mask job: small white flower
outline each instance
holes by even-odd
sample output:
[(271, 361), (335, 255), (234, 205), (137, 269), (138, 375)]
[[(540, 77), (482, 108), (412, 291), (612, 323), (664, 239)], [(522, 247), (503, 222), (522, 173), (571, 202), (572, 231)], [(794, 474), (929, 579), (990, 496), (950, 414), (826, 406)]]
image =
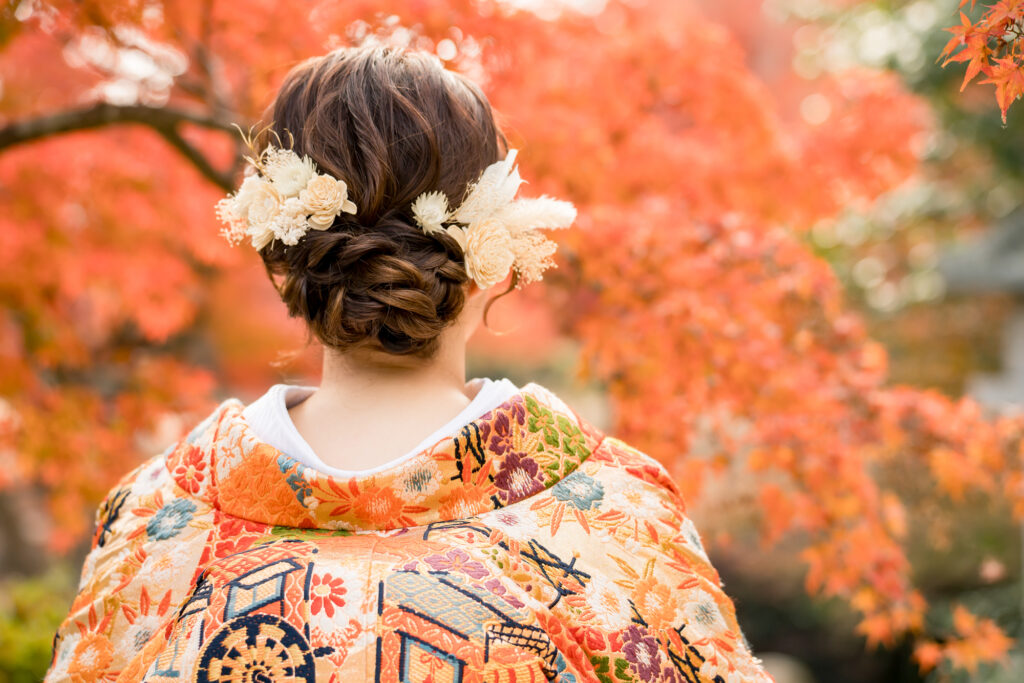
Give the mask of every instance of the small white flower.
[(684, 634), (692, 641), (713, 637), (729, 629), (714, 598), (702, 589), (696, 588), (686, 592), (682, 598), (684, 621)]
[(591, 609), (599, 626), (614, 629), (623, 629), (629, 626), (631, 613), (628, 599), (620, 588), (610, 580), (601, 574), (595, 574), (593, 578), (586, 584), (583, 593), (587, 606)]
[(242, 184), (234, 195), (234, 202), (237, 213), (241, 216), (247, 216), (249, 205), (258, 197), (261, 186), (265, 184), (265, 180), (256, 175), (246, 176)]
[(299, 158), (297, 154), (290, 150), (274, 148), (269, 148), (265, 154), (264, 165), (265, 172), (279, 193), (286, 197), (293, 197), (297, 195), (305, 188), (315, 172), (315, 165), (307, 155)]
[(535, 520), (531, 517), (522, 515), (507, 508), (503, 508), (496, 511), (480, 515), (479, 519), (487, 526), (502, 532), (506, 536), (518, 540), (526, 540), (536, 537), (539, 531)]
[(420, 194), (412, 205), (412, 213), (416, 222), (426, 234), (443, 231), (443, 223), (448, 220), (450, 216), (448, 200), (447, 196), (441, 191)]
[(261, 228), (273, 222), (282, 209), (283, 198), (274, 186), (262, 181), (252, 192), (252, 197), (247, 207), (246, 215), (250, 228)]
[(275, 236), (287, 245), (296, 245), (298, 241), (307, 231), (309, 227), (303, 203), (297, 197), (291, 197), (284, 202), (280, 211), (271, 224)]
[(689, 518), (685, 518), (680, 526), (680, 531), (690, 547), (702, 557), (706, 560), (708, 559), (706, 552), (701, 540), (700, 535), (693, 522)]
[(220, 233), (232, 244), (237, 244), (243, 239), (247, 229), (247, 224), (244, 218), (236, 214), (234, 198), (230, 196), (218, 201), (215, 206), (215, 213), (217, 217), (224, 225), (221, 229)]

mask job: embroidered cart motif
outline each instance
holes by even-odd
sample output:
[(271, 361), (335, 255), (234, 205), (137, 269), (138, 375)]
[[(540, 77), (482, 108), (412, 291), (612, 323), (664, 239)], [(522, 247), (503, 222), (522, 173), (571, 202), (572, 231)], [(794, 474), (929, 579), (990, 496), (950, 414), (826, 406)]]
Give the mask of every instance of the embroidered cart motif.
[(179, 443), (121, 480), (104, 501), (78, 595), (57, 635), (48, 681), (257, 682), (505, 682), (770, 681), (748, 646), (676, 488), (662, 466), (638, 450), (593, 428), (546, 388), (530, 383), (505, 403), (401, 464), (374, 475), (341, 479), (308, 469), (254, 437), (237, 400), (226, 401)]

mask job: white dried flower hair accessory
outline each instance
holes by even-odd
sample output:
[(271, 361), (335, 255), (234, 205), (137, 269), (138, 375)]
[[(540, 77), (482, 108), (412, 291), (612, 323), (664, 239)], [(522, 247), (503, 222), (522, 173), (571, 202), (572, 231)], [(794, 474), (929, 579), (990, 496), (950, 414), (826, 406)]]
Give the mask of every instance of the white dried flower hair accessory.
[(330, 228), (336, 217), (342, 213), (356, 214), (356, 204), (348, 199), (348, 186), (344, 181), (318, 172), (316, 165), (308, 156), (299, 157), (294, 151), (279, 146), (269, 145), (259, 153), (255, 152), (252, 130), (248, 135), (238, 129), (251, 154), (244, 157), (248, 163), (245, 179), (237, 191), (220, 200), (216, 206), (217, 217), (225, 224), (220, 233), (231, 243), (236, 245), (248, 235), (254, 248), (260, 250), (277, 238), (287, 245), (295, 245), (309, 229), (324, 230)]
[(573, 203), (548, 197), (514, 199), (523, 181), (514, 165), (518, 150), (510, 149), (505, 159), (488, 166), (466, 194), (460, 206), (451, 210), (448, 197), (441, 191), (423, 193), (412, 203), (412, 213), (417, 224), (426, 234), (447, 233), (458, 243), (463, 251), (467, 273), (484, 290), (504, 280), (512, 270), (517, 274), (516, 287), (541, 279), (543, 271), (555, 264), (552, 257), (558, 246), (539, 230), (568, 228), (577, 216)]

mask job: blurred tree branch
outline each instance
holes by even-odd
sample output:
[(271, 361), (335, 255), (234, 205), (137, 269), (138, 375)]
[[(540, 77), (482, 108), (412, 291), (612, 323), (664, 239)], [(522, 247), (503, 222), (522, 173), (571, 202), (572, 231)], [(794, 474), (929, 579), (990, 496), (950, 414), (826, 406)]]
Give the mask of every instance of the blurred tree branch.
[(54, 135), (118, 124), (135, 123), (150, 127), (161, 136), (199, 170), (202, 175), (226, 191), (234, 189), (234, 176), (238, 163), (233, 163), (230, 169), (221, 172), (197, 149), (182, 136), (179, 129), (182, 124), (189, 123), (210, 129), (234, 132), (232, 125), (228, 122), (176, 108), (160, 108), (141, 105), (117, 105), (105, 102), (99, 102), (88, 107), (69, 110), (12, 123), (0, 129), (0, 150)]

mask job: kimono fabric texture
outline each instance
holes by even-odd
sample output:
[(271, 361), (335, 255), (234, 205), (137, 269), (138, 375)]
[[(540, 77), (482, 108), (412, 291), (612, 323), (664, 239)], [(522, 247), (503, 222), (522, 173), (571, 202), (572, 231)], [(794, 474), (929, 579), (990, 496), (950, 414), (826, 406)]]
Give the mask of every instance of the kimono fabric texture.
[(225, 400), (185, 438), (124, 477), (103, 501), (77, 596), (56, 637), (47, 681), (352, 682), (467, 682), (770, 681), (739, 630), (734, 611), (667, 471), (651, 457), (591, 426), (548, 389), (531, 382), (493, 410), (465, 424), (459, 432), (373, 475), (339, 478), (308, 468), (256, 437), (238, 399)]

